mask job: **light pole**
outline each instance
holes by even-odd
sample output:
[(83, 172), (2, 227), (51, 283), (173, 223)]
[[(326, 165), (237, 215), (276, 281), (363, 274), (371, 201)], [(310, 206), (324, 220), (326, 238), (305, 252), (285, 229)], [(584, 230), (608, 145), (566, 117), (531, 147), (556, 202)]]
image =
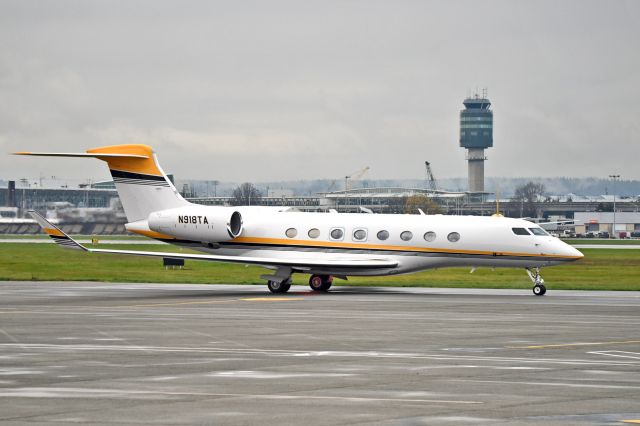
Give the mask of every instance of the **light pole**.
[(611, 235), (610, 233), (610, 238), (614, 238), (614, 237), (616, 230), (616, 189), (615, 184), (616, 186), (616, 182), (620, 177), (620, 175), (614, 175), (610, 175), (609, 176), (613, 181), (613, 227)]

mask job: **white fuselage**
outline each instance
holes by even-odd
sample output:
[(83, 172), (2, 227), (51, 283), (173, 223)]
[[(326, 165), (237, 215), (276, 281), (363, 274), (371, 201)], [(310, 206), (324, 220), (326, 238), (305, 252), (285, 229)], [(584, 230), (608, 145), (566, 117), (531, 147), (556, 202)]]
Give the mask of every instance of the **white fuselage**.
[[(425, 269), (456, 266), (483, 267), (542, 267), (580, 259), (582, 255), (578, 250), (547, 234), (536, 224), (524, 220), (500, 217), (429, 215), (352, 214), (346, 213), (304, 213), (265, 207), (219, 207), (191, 205), (179, 210), (180, 216), (190, 216), (197, 219), (184, 220), (168, 214), (159, 239), (213, 254), (247, 256), (278, 259), (294, 257), (298, 259), (392, 259), (397, 261), (397, 267), (353, 270), (346, 269), (334, 270), (308, 268), (298, 271), (317, 274), (350, 275), (385, 275), (407, 273)], [(238, 236), (225, 235), (221, 239), (221, 229), (226, 229), (229, 223), (220, 223), (235, 210), (242, 215), (242, 230)], [(527, 235), (517, 235), (512, 228), (527, 229)]]

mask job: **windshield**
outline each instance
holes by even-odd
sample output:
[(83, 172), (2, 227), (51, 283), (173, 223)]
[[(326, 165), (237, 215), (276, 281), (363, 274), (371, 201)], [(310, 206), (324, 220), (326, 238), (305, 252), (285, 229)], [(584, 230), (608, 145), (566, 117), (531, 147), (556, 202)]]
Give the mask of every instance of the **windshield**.
[(529, 228), (530, 231), (535, 235), (541, 236), (548, 235), (542, 228)]
[(512, 228), (513, 233), (517, 235), (532, 235), (524, 228)]

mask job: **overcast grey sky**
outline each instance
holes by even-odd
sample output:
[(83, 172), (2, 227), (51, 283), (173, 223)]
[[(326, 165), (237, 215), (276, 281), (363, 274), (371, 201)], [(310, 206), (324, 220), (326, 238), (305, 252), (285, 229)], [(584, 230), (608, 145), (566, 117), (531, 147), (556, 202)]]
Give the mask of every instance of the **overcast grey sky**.
[[(0, 1), (0, 152), (31, 150), (78, 151), (107, 144), (146, 143), (154, 147), (165, 170), (184, 178), (263, 181), (280, 179), (337, 178), (370, 165), (369, 178), (422, 178), (424, 159), (431, 161), (438, 178), (466, 176), (465, 151), (458, 147), (458, 114), (465, 96), (476, 87), (487, 87), (494, 111), (494, 148), (487, 151), (486, 174), (492, 176), (604, 176), (616, 172), (627, 178), (640, 178), (640, 1), (234, 1)], [(0, 179), (44, 175), (105, 177), (109, 174), (97, 160), (21, 158), (1, 154)]]

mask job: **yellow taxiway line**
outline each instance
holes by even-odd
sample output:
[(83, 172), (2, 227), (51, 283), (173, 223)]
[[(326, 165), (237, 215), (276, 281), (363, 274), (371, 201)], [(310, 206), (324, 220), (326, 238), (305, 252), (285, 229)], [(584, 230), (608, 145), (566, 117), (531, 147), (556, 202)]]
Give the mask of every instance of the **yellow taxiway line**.
[(304, 300), (304, 298), (296, 297), (257, 297), (253, 298), (242, 298), (238, 300), (247, 301), (287, 301)]
[(258, 297), (254, 298), (246, 298), (210, 301), (194, 301), (184, 302), (162, 303), (148, 304), (128, 305), (110, 306), (110, 308), (127, 308), (150, 307), (173, 306), (207, 304), (228, 303), (240, 301), (283, 301), (304, 300), (304, 298), (286, 297)]
[[(159, 307), (173, 306), (194, 305), (217, 304), (229, 303), (233, 302), (244, 301), (272, 302), (305, 300), (305, 297), (256, 297), (254, 298), (245, 298), (221, 300), (209, 301), (195, 301), (175, 302), (140, 304), (106, 306), (83, 306), (86, 308), (105, 308), (109, 309), (132, 308)], [(33, 313), (38, 313), (37, 311), (15, 310), (0, 310), (0, 314)]]

